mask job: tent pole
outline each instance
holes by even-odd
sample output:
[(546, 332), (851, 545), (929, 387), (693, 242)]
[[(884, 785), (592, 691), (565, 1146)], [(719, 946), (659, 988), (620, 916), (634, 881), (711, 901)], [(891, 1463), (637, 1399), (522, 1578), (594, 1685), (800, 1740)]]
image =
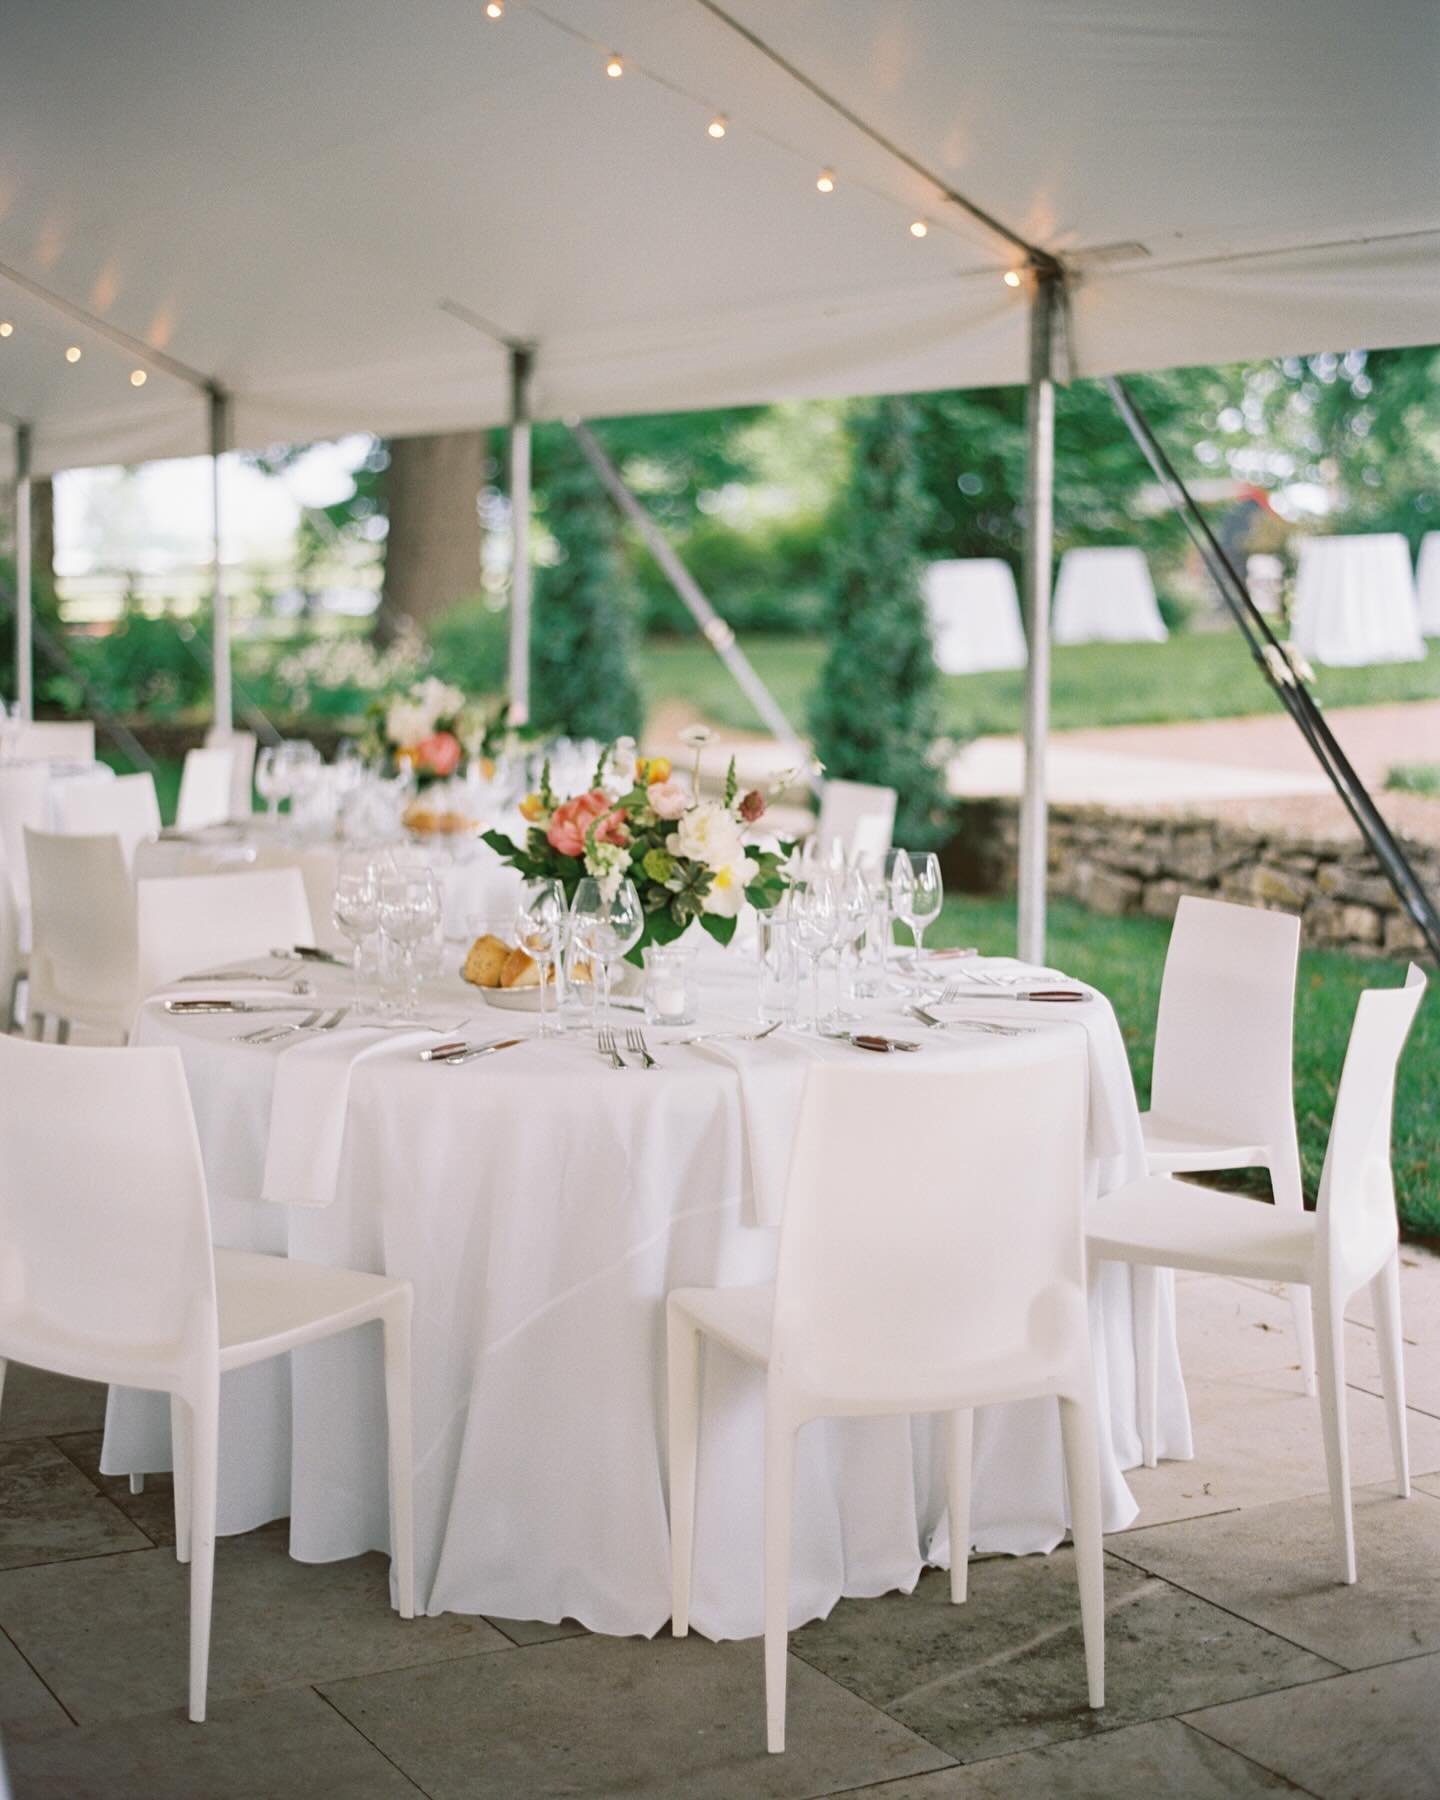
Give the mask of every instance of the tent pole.
[(1048, 835), (1045, 757), (1050, 704), (1050, 608), (1053, 541), (1054, 434), (1053, 342), (1060, 280), (1056, 271), (1042, 266), (1034, 270), (1030, 317), (1023, 591), (1027, 649), (1024, 727), (1024, 783), (1019, 821), (1018, 954), (1024, 961), (1045, 962)]
[(229, 396), (216, 384), (207, 386), (212, 471), (212, 566), (213, 600), (212, 650), (214, 731), (218, 742), (227, 742), (233, 729), (233, 709), (229, 599), (225, 586), (221, 550), (222, 516), (221, 489), (222, 459), (230, 444), (231, 425)]
[(26, 721), (33, 719), (33, 622), (31, 426), (21, 423), (15, 429), (16, 478), (15, 493), (16, 578), (15, 658), (16, 674), (15, 696), (19, 716)]
[(532, 494), (530, 383), (534, 357), (533, 347), (516, 343), (510, 346), (511, 394), (511, 421), (509, 451), (509, 492), (512, 529), (512, 551), (508, 680), (509, 694), (509, 724), (519, 727), (528, 723), (530, 716), (530, 669), (531, 605), (530, 533)]

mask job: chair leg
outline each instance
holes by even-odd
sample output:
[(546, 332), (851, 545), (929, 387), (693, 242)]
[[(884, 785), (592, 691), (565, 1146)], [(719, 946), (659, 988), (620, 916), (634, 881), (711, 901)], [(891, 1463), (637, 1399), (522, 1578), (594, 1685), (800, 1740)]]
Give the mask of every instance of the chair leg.
[(57, 1018), (56, 1027), (55, 1042), (59, 1045), (66, 1045), (70, 1042), (71, 1022), (68, 1018)]
[(400, 1618), (409, 1620), (415, 1617), (412, 1387), (411, 1364), (411, 1305), (408, 1295), (383, 1318), (391, 1545)]
[(35, 1041), (44, 1041), (46, 1025), (46, 1015), (32, 1008), (28, 1012), (26, 1022), (26, 1036)]
[(795, 1454), (795, 1427), (788, 1418), (774, 1416), (767, 1407), (764, 1484), (764, 1644), (766, 1699), (767, 1751), (779, 1754), (785, 1750), (789, 1583)]
[(1061, 1398), (1060, 1415), (1085, 1648), (1089, 1705), (1094, 1709), (1104, 1707), (1105, 1620), (1102, 1521), (1097, 1438), (1091, 1401)]
[(961, 1604), (967, 1599), (974, 1413), (972, 1408), (951, 1412), (947, 1420), (948, 1476), (948, 1517), (950, 1536), (950, 1589), (952, 1603)]
[(1398, 1249), (1370, 1283), (1397, 1491), (1400, 1497), (1409, 1498), (1410, 1479), (1405, 1407), (1405, 1385), (1399, 1283)]
[(191, 1410), (190, 1695), (189, 1717), (196, 1723), (205, 1719), (211, 1629), (217, 1492), (218, 1430), (218, 1383)]
[(192, 1464), (190, 1440), (190, 1409), (178, 1395), (172, 1395), (170, 1403), (174, 1504), (177, 1562), (188, 1563), (191, 1557), (191, 1506)]
[(128, 1478), (129, 1491), (132, 1496), (143, 1494), (145, 1486), (145, 1474), (132, 1472)]
[(672, 1635), (678, 1638), (688, 1635), (692, 1571), (700, 1392), (700, 1332), (677, 1307), (667, 1307), (667, 1367), (672, 1610)]
[(1320, 1409), (1333, 1521), (1339, 1555), (1340, 1581), (1346, 1584), (1354, 1584), (1356, 1577), (1347, 1429), (1343, 1325), (1343, 1306), (1338, 1295), (1323, 1289), (1315, 1294), (1315, 1305)]
[(3, 1392), (8, 1363), (5, 1359), (0, 1359), (0, 1404), (3, 1404)]
[[(1292, 1283), (1288, 1287), (1288, 1296), (1291, 1306), (1304, 1392), (1312, 1397), (1317, 1394), (1316, 1359), (1310, 1290), (1308, 1285)], [(1289, 1148), (1268, 1165), (1275, 1205), (1298, 1214), (1304, 1211), (1303, 1192), (1298, 1147), (1292, 1142)]]
[(1132, 1283), (1133, 1333), (1136, 1359), (1137, 1419), (1144, 1467), (1155, 1468), (1157, 1463), (1159, 1269), (1151, 1265), (1135, 1264), (1131, 1266)]

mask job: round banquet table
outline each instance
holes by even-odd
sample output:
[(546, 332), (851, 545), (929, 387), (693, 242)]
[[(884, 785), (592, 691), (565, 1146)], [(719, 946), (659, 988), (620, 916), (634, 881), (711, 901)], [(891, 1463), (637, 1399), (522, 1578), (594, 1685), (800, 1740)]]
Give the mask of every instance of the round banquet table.
[(1365, 666), (1379, 663), (1424, 660), (1425, 654), (1408, 543), (1400, 532), (1302, 538), (1297, 563), (1292, 633), (1297, 649), (1310, 660), (1327, 666)]
[[(414, 1284), (417, 1588), (421, 1609), (580, 1623), (607, 1634), (654, 1634), (670, 1617), (664, 1414), (664, 1295), (677, 1285), (754, 1283), (773, 1276), (785, 1150), (810, 1058), (864, 1055), (852, 1047), (783, 1031), (760, 1045), (728, 1038), (682, 1047), (675, 1031), (646, 1028), (661, 1069), (617, 1073), (598, 1057), (589, 1031), (538, 1040), (534, 1015), (489, 1009), (476, 991), (450, 981), (426, 991), (434, 1025), (477, 1039), (522, 1035), (522, 1044), (458, 1068), (420, 1062), (417, 1032), (358, 1030), (256, 1048), (232, 1041), (255, 1019), (174, 1017), (154, 998), (142, 1008), (134, 1041), (179, 1048), (194, 1101), (217, 1243), (403, 1275)], [(219, 1531), (236, 1533), (289, 1514), (292, 1556), (320, 1562), (388, 1548), (381, 1360), (369, 1329), (227, 1377), (222, 1391)], [(814, 1422), (801, 1433), (795, 1504), (791, 1625), (826, 1614), (839, 1598), (911, 1588), (926, 1562), (948, 1562), (941, 1434), (925, 1419)], [(1138, 1116), (1122, 1039), (1107, 1000), (1097, 995), (1081, 1006), (971, 1005), (952, 1016), (1025, 1024), (1016, 1035), (924, 1030), (887, 999), (866, 1004), (875, 1022), (925, 1043), (905, 1067), (1011, 1067), (1027, 1107), (1041, 1108), (1056, 1054), (1089, 1058), (1087, 1179), (1091, 1197), (1143, 1172)], [(706, 1362), (692, 1611), (695, 1628), (716, 1639), (761, 1631), (762, 1376), (716, 1352)], [(1031, 1552), (1054, 1548), (1068, 1524), (1056, 1406), (1040, 1401), (983, 1409), (976, 1421), (973, 1526), (980, 1551)], [(1102, 1263), (1090, 1278), (1106, 1529), (1122, 1527), (1137, 1511), (1121, 1470), (1138, 1462), (1129, 1270)], [(102, 1467), (114, 1474), (169, 1468), (168, 1410), (163, 1398), (112, 1389)], [(740, 1031), (754, 1023), (755, 987), (746, 955), (707, 957), (701, 1020)], [(1160, 1454), (1192, 1454), (1168, 1291), (1161, 1324)], [(1004, 1205), (1003, 1194), (970, 1192), (957, 1159), (956, 1204)], [(879, 1079), (875, 1128), (885, 1127)]]

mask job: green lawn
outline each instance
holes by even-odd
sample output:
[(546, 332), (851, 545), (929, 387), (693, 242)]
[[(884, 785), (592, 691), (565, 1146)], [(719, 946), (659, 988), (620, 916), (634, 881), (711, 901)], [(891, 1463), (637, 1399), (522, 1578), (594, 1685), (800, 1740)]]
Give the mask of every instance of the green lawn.
[[(1267, 712), (1278, 706), (1236, 633), (1183, 633), (1162, 644), (1059, 646), (1052, 652), (1052, 727), (1058, 729), (1205, 719)], [(760, 720), (709, 645), (692, 639), (651, 639), (645, 648), (643, 674), (650, 704), (682, 698), (715, 724), (760, 730)], [(942, 728), (957, 736), (1019, 732), (1023, 718), (1023, 671), (942, 678)], [(1317, 697), (1330, 707), (1440, 697), (1440, 644), (1431, 644), (1426, 662), (1318, 671)], [(821, 640), (757, 636), (740, 641), (793, 724), (804, 730), (808, 700), (826, 650)]]
[[(1110, 997), (1126, 1040), (1141, 1106), (1148, 1102), (1154, 1024), (1169, 924), (1145, 918), (1102, 918), (1073, 903), (1055, 901), (1049, 910), (1049, 954), (1056, 966), (1100, 988)], [(1358, 994), (1366, 986), (1399, 984), (1404, 967), (1332, 952), (1302, 952), (1297, 998), (1295, 1077), (1297, 1119), (1307, 1193), (1314, 1203), (1334, 1098)], [(1440, 1149), (1436, 1140), (1440, 1115), (1440, 1001), (1426, 995), (1402, 1059), (1396, 1097), (1393, 1154), (1399, 1208), (1409, 1235), (1440, 1239)], [(991, 954), (1013, 954), (1015, 943), (1014, 901), (964, 898), (948, 899), (942, 916), (926, 937), (938, 946), (972, 944)], [(1264, 1192), (1266, 1177), (1257, 1172), (1242, 1184)]]

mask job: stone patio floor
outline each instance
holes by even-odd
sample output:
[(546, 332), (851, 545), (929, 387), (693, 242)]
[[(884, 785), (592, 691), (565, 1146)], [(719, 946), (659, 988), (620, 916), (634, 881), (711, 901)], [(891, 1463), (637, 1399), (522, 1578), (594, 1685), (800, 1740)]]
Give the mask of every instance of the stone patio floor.
[(765, 1755), (760, 1645), (600, 1638), (573, 1627), (451, 1616), (403, 1624), (389, 1611), (382, 1558), (317, 1567), (290, 1561), (283, 1522), (218, 1548), (210, 1722), (185, 1720), (186, 1574), (174, 1560), (168, 1483), (155, 1477), (141, 1496), (96, 1472), (103, 1391), (13, 1367), (0, 1427), (0, 1719), (15, 1800), (373, 1800), (682, 1795), (688, 1800), (787, 1800), (854, 1793), (903, 1800), (1054, 1800), (1058, 1797), (1217, 1800), (1300, 1793), (1326, 1800), (1420, 1800), (1440, 1793), (1440, 1259), (1407, 1247), (1403, 1277), (1414, 1497), (1394, 1498), (1368, 1309), (1358, 1303), (1348, 1326), (1348, 1386), (1360, 1583), (1335, 1585), (1318, 1416), (1299, 1390), (1287, 1301), (1264, 1286), (1200, 1277), (1178, 1281), (1182, 1341), (1199, 1457), (1132, 1475), (1141, 1516), (1107, 1541), (1108, 1706), (1088, 1711), (1070, 1554), (976, 1561), (967, 1605), (951, 1608), (944, 1576), (928, 1573), (915, 1594), (841, 1603), (829, 1619), (792, 1634), (788, 1754)]

